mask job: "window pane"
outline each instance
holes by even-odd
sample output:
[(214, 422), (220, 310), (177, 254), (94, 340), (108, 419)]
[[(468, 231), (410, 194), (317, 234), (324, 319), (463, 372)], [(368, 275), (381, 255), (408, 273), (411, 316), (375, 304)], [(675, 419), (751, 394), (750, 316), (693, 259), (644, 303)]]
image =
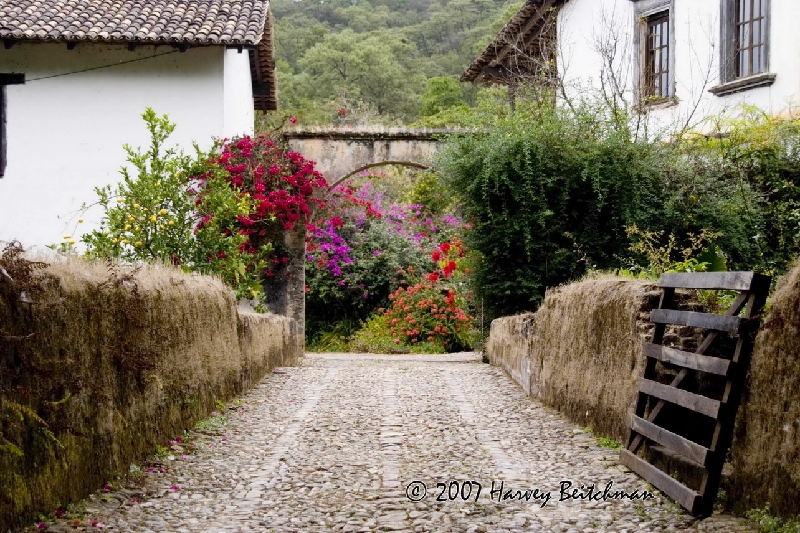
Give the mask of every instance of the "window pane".
[(760, 59), (760, 55), (761, 47), (757, 47), (752, 50), (752, 67), (751, 74), (753, 74), (761, 72)]
[(744, 11), (745, 7), (745, 3), (749, 2), (749, 0), (737, 0), (738, 8), (738, 17), (737, 21), (741, 21), (745, 20), (745, 16)]
[(753, 19), (757, 19), (757, 18), (761, 17), (761, 8), (762, 0), (754, 0), (753, 7)]
[(749, 67), (749, 50), (745, 49), (740, 52), (739, 69), (739, 76), (746, 76), (750, 74)]
[(664, 72), (661, 76), (661, 90), (660, 95), (665, 97), (669, 96), (669, 94), (668, 73)]
[(751, 13), (750, 9), (752, 0), (743, 0), (744, 7), (743, 16), (741, 20), (746, 21), (750, 19), (751, 17)]

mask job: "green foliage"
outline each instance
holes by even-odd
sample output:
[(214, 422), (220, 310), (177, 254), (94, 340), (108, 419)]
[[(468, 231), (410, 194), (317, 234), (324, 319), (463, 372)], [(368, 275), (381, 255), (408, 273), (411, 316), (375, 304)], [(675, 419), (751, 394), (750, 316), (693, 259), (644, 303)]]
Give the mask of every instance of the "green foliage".
[(487, 133), (452, 137), (437, 166), (453, 195), (461, 202), (474, 229), (468, 236), (471, 246), (484, 257), (477, 267), (476, 282), (489, 316), (535, 309), (544, 295), (544, 289), (581, 277), (587, 269), (615, 269), (644, 259), (632, 256), (626, 228), (637, 226), (662, 236), (674, 234), (681, 250), (692, 236), (703, 229), (723, 233), (715, 242), (734, 267), (753, 264), (758, 251), (749, 237), (757, 232), (759, 216), (744, 216), (756, 198), (749, 186), (731, 182), (718, 175), (699, 173), (705, 161), (689, 158), (684, 145), (649, 141), (636, 136), (628, 127), (628, 118), (587, 105), (564, 109), (538, 103), (520, 105), (516, 113), (500, 117)]
[(793, 116), (786, 118), (772, 116), (752, 106), (742, 106), (730, 115), (714, 117), (710, 120), (715, 129), (715, 134), (710, 136), (697, 136), (686, 143), (688, 152), (698, 164), (703, 163), (702, 171), (745, 189), (751, 189), (758, 193), (742, 215), (750, 219), (754, 229), (748, 237), (757, 249), (757, 268), (771, 275), (784, 273), (800, 249), (800, 145), (797, 141), (800, 136), (800, 119)]
[(302, 71), (292, 82), (305, 90), (302, 95), (316, 102), (336, 101), (346, 110), (349, 102), (362, 99), (374, 106), (378, 114), (400, 117), (416, 115), (419, 104), (419, 88), (422, 84), (422, 80), (412, 64), (413, 54), (408, 43), (396, 34), (388, 32), (373, 32), (363, 35), (356, 34), (351, 30), (345, 30), (339, 33), (329, 33), (306, 52), (299, 64)]
[(418, 175), (416, 180), (406, 195), (404, 201), (409, 204), (424, 205), (432, 215), (441, 215), (454, 210), (454, 197), (448, 193), (442, 182), (441, 176), (433, 170), (426, 170)]
[[(281, 88), (281, 112), (298, 116), (303, 123), (324, 123), (338, 119), (332, 112), (344, 107), (349, 113), (356, 106), (374, 108), (381, 118), (373, 118), (372, 122), (401, 119), (410, 122), (417, 118), (426, 79), (458, 76), (521, 5), (519, 1), (497, 0), (334, 0), (322, 2), (308, 1), (274, 0), (271, 5), (276, 21), (276, 51)], [(468, 102), (473, 90), (465, 89)]]
[(601, 436), (602, 437), (597, 437), (597, 441), (599, 446), (609, 448), (613, 450), (618, 450), (622, 448), (622, 443), (614, 439), (609, 437)]
[(796, 518), (792, 519), (783, 519), (773, 516), (771, 513), (769, 505), (762, 508), (753, 509), (746, 512), (746, 517), (758, 528), (761, 533), (800, 533), (800, 519)]
[(427, 80), (427, 87), (425, 92), (422, 97), (422, 103), (420, 111), (421, 116), (426, 117), (440, 113), (445, 110), (458, 106), (462, 106), (466, 104), (459, 82), (455, 77), (435, 77)]
[[(197, 149), (193, 158), (164, 147), (175, 126), (166, 115), (159, 116), (149, 107), (142, 116), (151, 135), (151, 144), (148, 151), (124, 146), (135, 175), (126, 167), (121, 168), (123, 179), (118, 185), (96, 188), (98, 202), (104, 212), (100, 228), (82, 237), (87, 246), (87, 256), (94, 258), (113, 258), (128, 262), (157, 261), (180, 266), (185, 270), (218, 275), (236, 291), (239, 298), (264, 298), (259, 274), (272, 250), (271, 243), (263, 243), (255, 255), (242, 250), (242, 246), (248, 239), (237, 231), (237, 215), (250, 213), (256, 204), (251, 197), (240, 195), (227, 184), (225, 170), (218, 165), (214, 157)], [(198, 176), (202, 176), (202, 187), (191, 188)], [(215, 213), (200, 223), (199, 213)]]
[(195, 220), (194, 199), (186, 193), (189, 177), (208, 171), (208, 155), (198, 149), (194, 157), (176, 153), (173, 148), (165, 149), (165, 142), (175, 128), (166, 115), (160, 117), (149, 107), (142, 116), (151, 135), (151, 144), (147, 152), (124, 145), (134, 175), (126, 165), (121, 170), (123, 180), (118, 185), (95, 188), (99, 204), (105, 213), (100, 229), (82, 237), (88, 248), (88, 255), (96, 258), (113, 257), (128, 261), (157, 260), (191, 265), (195, 258), (195, 248), (192, 236)]

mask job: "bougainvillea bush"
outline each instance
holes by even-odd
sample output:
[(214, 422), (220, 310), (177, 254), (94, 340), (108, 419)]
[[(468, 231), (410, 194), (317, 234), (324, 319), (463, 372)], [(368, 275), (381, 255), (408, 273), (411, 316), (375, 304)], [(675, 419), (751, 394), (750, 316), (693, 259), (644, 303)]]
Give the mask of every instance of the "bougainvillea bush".
[(153, 139), (149, 151), (143, 152), (126, 147), (129, 162), (136, 171), (136, 176), (124, 168), (122, 184), (96, 189), (104, 215), (100, 229), (84, 236), (89, 256), (109, 257), (131, 262), (157, 260), (180, 266), (185, 269), (218, 275), (236, 291), (238, 297), (264, 301), (263, 279), (274, 275), (275, 267), (288, 259), (282, 249), (283, 233), (309, 223), (314, 204), (322, 205), (313, 194), (327, 185), (323, 176), (314, 170), (314, 165), (297, 154), (286, 150), (277, 136), (241, 137), (217, 143), (210, 153), (199, 151), (192, 158), (164, 148), (164, 143), (175, 127), (166, 116), (159, 117), (149, 108), (143, 115)]
[(340, 336), (353, 334), (376, 310), (391, 305), (390, 295), (400, 287), (411, 287), (417, 283), (420, 274), (434, 271), (437, 267), (429, 252), (441, 242), (446, 242), (469, 227), (453, 215), (431, 215), (426, 206), (415, 204), (408, 205), (391, 199), (382, 191), (367, 183), (359, 188), (349, 184), (334, 189), (327, 199), (324, 219), (310, 239), (307, 249), (307, 282), (308, 288), (306, 304), (308, 341), (313, 349), (331, 349), (342, 346)]
[(470, 349), (475, 339), (474, 316), (470, 315), (472, 294), (468, 287), (466, 276), (470, 271), (465, 265), (465, 250), (461, 241), (447, 241), (437, 247), (430, 256), (434, 267), (426, 274), (417, 274), (413, 271), (408, 273), (413, 282), (407, 286), (399, 286), (389, 297), (391, 304), (387, 309), (380, 308), (355, 335), (352, 344), (354, 349), (360, 351), (371, 351), (439, 353)]

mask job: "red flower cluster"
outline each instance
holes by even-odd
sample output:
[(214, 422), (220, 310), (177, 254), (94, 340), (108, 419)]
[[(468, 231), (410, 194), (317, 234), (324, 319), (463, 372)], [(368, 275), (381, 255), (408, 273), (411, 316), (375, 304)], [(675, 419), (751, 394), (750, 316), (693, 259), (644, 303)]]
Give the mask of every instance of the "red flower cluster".
[[(258, 245), (276, 237), (276, 230), (292, 230), (297, 223), (308, 223), (312, 212), (310, 204), (315, 203), (322, 208), (322, 203), (312, 196), (316, 190), (328, 186), (325, 178), (314, 169), (314, 163), (306, 160), (298, 153), (282, 151), (274, 140), (262, 135), (257, 137), (246, 136), (226, 142), (221, 152), (214, 162), (225, 171), (225, 178), (231, 187), (237, 191), (240, 198), (248, 197), (254, 199), (254, 211), (237, 215), (238, 228), (233, 228), (248, 239), (240, 246), (243, 252), (256, 253)], [(208, 214), (199, 223), (197, 229), (204, 227), (214, 214)], [(209, 176), (205, 175), (198, 178), (201, 191)], [(273, 219), (280, 224), (280, 228), (274, 228)], [(198, 197), (198, 204), (203, 201)]]

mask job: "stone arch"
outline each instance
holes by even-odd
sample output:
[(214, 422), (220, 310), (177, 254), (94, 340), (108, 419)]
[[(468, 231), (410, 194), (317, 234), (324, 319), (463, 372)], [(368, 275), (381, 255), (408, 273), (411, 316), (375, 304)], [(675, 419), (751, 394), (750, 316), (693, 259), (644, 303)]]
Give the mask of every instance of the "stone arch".
[(356, 174), (365, 170), (378, 167), (391, 165), (402, 166), (424, 170), (431, 168), (429, 165), (410, 161), (385, 161), (381, 162), (371, 163), (362, 166), (335, 180), (336, 181), (329, 185), (329, 190), (331, 190), (342, 182)]

